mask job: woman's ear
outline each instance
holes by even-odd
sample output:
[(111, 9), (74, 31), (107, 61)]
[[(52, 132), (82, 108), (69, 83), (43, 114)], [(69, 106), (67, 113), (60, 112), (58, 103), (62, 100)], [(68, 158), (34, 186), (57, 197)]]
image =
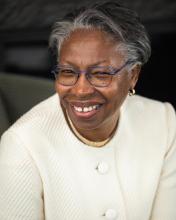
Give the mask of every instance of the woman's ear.
[(135, 89), (134, 88), (138, 80), (140, 74), (141, 68), (141, 64), (138, 63), (133, 66), (132, 67), (130, 70), (131, 84), (131, 89)]

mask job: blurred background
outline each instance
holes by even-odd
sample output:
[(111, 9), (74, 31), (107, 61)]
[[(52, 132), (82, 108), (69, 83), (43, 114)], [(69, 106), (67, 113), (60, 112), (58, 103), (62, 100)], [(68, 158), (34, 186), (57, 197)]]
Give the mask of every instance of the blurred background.
[[(66, 13), (75, 7), (95, 1), (93, 0), (34, 0), (0, 0), (0, 73), (13, 74), (28, 75), (50, 79), (54, 79), (51, 73), (52, 64), (52, 60), (48, 51), (48, 40), (52, 25), (56, 21)], [(140, 80), (139, 81), (136, 89), (137, 93), (158, 100), (171, 102), (176, 107), (176, 88), (175, 90), (176, 61), (176, 0), (122, 0), (123, 4), (137, 11), (140, 16), (143, 23), (146, 27), (149, 33), (152, 44), (152, 55), (149, 62), (143, 67)]]

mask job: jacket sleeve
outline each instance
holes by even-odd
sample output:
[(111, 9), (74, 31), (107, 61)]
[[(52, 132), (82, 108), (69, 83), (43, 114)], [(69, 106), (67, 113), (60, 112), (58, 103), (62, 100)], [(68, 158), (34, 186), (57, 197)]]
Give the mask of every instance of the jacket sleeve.
[(176, 220), (176, 119), (175, 112), (173, 108), (170, 104), (166, 103), (167, 124), (167, 131), (168, 135), (167, 140), (167, 148), (164, 160), (158, 188), (153, 206), (153, 210), (152, 212), (151, 219), (149, 220)]
[(2, 137), (0, 144), (0, 220), (43, 220), (43, 210), (42, 187), (42, 183), (37, 169), (29, 153), (21, 142), (19, 138), (11, 131), (7, 131)]

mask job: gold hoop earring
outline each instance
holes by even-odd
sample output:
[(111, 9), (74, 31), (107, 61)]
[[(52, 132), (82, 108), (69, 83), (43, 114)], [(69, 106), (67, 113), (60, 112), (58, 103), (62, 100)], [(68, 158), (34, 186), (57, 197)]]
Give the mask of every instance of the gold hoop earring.
[(135, 89), (130, 89), (128, 93), (130, 97), (131, 96), (135, 95)]

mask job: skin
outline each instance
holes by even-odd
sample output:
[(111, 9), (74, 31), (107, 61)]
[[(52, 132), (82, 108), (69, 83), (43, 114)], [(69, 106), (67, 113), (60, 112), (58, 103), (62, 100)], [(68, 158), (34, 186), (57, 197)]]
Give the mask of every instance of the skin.
[[(81, 74), (77, 82), (74, 86), (65, 86), (61, 85), (56, 82), (55, 87), (60, 99), (63, 110), (67, 112), (72, 122), (80, 134), (81, 134), (86, 138), (92, 141), (103, 141), (109, 137), (115, 129), (118, 122), (120, 108), (127, 95), (129, 90), (135, 87), (140, 70), (139, 66), (135, 66), (130, 72), (125, 68), (121, 70), (120, 75), (113, 77), (111, 84), (107, 87), (101, 88), (92, 86), (87, 80), (84, 74)], [(64, 65), (70, 65), (81, 70), (85, 70), (92, 65), (107, 66), (111, 66), (117, 68), (122, 66), (125, 63), (124, 56), (116, 51), (117, 45), (107, 34), (97, 30), (89, 30), (83, 29), (74, 31), (67, 40), (65, 40), (61, 48), (59, 64)], [(82, 107), (95, 105), (96, 104), (101, 104), (101, 107), (93, 112), (93, 114), (77, 113), (74, 109), (73, 105)]]

